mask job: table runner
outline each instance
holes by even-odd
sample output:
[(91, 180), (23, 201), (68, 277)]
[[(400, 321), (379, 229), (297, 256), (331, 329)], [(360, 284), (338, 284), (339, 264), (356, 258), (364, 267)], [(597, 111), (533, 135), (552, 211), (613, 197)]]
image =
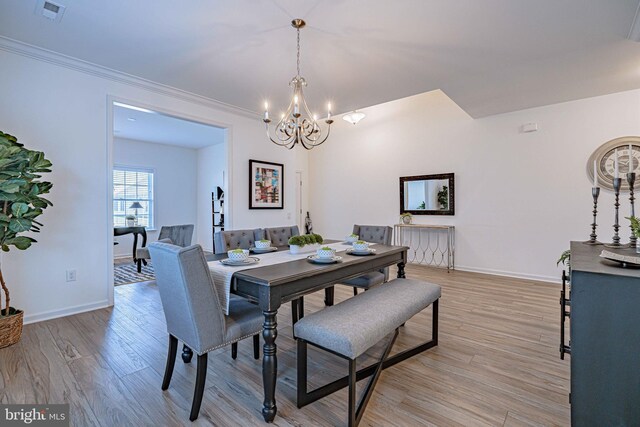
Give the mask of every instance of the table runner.
[[(315, 252), (310, 252), (299, 254), (291, 254), (289, 250), (260, 254), (251, 254), (250, 256), (257, 257), (261, 260), (254, 264), (244, 267), (227, 266), (223, 264), (218, 260), (208, 262), (209, 269), (222, 307), (225, 314), (229, 314), (229, 304), (232, 278), (234, 273), (275, 264), (304, 259), (311, 255), (315, 255)], [(327, 246), (338, 251), (344, 251), (350, 247), (342, 241), (337, 243), (323, 244), (322, 247)], [(357, 258), (344, 257), (342, 262), (354, 261)]]

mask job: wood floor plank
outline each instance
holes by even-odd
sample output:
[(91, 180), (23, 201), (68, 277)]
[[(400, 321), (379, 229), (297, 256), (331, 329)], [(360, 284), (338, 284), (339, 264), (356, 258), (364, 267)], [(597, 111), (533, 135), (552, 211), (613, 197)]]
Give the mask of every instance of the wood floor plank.
[(74, 426), (95, 426), (100, 425), (93, 412), (80, 387), (61, 354), (48, 328), (42, 322), (25, 326), (23, 331), (22, 344), (29, 350), (24, 353), (26, 365), (32, 377), (36, 398), (34, 403), (46, 404), (51, 402), (60, 403), (68, 403), (70, 407), (70, 416)]

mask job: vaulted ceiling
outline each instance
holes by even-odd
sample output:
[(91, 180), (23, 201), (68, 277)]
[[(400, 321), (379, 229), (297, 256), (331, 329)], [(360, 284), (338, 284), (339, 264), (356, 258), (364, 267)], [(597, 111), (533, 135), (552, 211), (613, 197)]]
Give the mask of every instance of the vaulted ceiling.
[(295, 74), (295, 30), (290, 27), (291, 18), (304, 18), (309, 25), (302, 31), (302, 74), (308, 80), (307, 99), (321, 114), (327, 101), (333, 101), (335, 112), (344, 112), (440, 88), (473, 117), (477, 117), (626, 90), (640, 88), (640, 44), (626, 38), (634, 21), (639, 0), (330, 0), (193, 0), (182, 2), (171, 0), (104, 1), (51, 0), (67, 7), (61, 22), (50, 21), (34, 13), (37, 0), (5, 0), (0, 3), (0, 35), (258, 112), (267, 98), (274, 107), (286, 105), (289, 81)]

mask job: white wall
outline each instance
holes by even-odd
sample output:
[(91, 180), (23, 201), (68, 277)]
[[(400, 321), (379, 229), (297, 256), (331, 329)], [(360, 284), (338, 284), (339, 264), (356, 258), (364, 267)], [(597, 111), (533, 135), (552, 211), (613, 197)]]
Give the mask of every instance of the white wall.
[[(455, 172), (456, 216), (415, 216), (414, 223), (451, 224), (456, 226), (456, 262), (457, 268), (548, 280), (558, 280), (557, 258), (572, 240), (585, 240), (589, 238), (592, 206), (591, 185), (585, 172), (589, 155), (599, 146), (612, 138), (640, 134), (640, 91), (631, 91), (473, 120), (440, 90), (364, 109), (367, 117), (356, 126), (337, 120), (330, 140), (310, 154), (309, 170), (312, 189), (311, 210), (316, 232), (329, 237), (341, 237), (350, 233), (353, 223), (390, 225), (399, 222), (399, 176)], [(613, 196), (604, 190), (600, 198), (599, 237), (606, 241), (611, 239), (613, 218)], [(520, 125), (537, 121), (540, 130), (535, 133), (520, 133)], [(621, 216), (628, 216), (628, 203), (625, 197)], [(623, 226), (621, 234), (628, 242), (629, 228)]]
[[(109, 161), (108, 140), (111, 126), (108, 120), (108, 96), (182, 117), (227, 128), (231, 150), (231, 225), (238, 227), (274, 226), (288, 223), (287, 214), (295, 209), (293, 169), (306, 169), (306, 153), (286, 150), (266, 141), (263, 124), (257, 116), (249, 118), (202, 98), (96, 67), (3, 39), (0, 43), (0, 62), (3, 68), (0, 90), (6, 102), (0, 103), (2, 130), (15, 135), (30, 148), (44, 151), (53, 163), (53, 172), (50, 177), (54, 185), (50, 198), (54, 205), (42, 216), (43, 230), (37, 237), (38, 243), (26, 252), (12, 251), (3, 258), (4, 276), (12, 291), (12, 304), (25, 310), (27, 322), (105, 306), (110, 303), (113, 293), (109, 277), (112, 272), (112, 224), (107, 205), (111, 184), (108, 179)], [(248, 158), (285, 163), (285, 210), (253, 211), (248, 210)], [(77, 269), (77, 282), (65, 282), (66, 269)]]
[[(194, 234), (194, 243), (198, 232), (197, 221), (197, 202), (196, 189), (198, 160), (197, 155), (198, 150), (182, 147), (172, 146), (119, 138), (115, 138), (113, 148), (113, 160), (115, 165), (149, 168), (154, 170), (154, 207), (155, 229), (147, 233), (149, 242), (157, 240), (161, 226), (166, 225), (191, 224), (197, 225)], [(114, 249), (114, 257), (130, 257), (132, 253), (133, 235), (125, 235), (113, 239), (119, 243)]]
[[(213, 252), (213, 227), (212, 214), (211, 193), (216, 191), (216, 187), (220, 186), (224, 191), (226, 178), (226, 165), (227, 151), (225, 143), (220, 143), (197, 150), (197, 169), (198, 173), (197, 180), (197, 221), (198, 225), (197, 242), (207, 250)], [(216, 210), (219, 210), (219, 205), (216, 201)], [(216, 221), (219, 221), (220, 216), (216, 215)]]

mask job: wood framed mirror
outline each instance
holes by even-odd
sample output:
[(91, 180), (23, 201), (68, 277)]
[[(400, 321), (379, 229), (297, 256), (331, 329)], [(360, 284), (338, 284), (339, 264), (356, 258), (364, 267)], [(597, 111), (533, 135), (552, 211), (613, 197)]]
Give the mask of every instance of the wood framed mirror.
[(400, 188), (400, 214), (409, 213), (413, 215), (455, 215), (455, 196), (454, 173), (448, 173), (446, 174), (439, 174), (402, 177), (399, 178)]

